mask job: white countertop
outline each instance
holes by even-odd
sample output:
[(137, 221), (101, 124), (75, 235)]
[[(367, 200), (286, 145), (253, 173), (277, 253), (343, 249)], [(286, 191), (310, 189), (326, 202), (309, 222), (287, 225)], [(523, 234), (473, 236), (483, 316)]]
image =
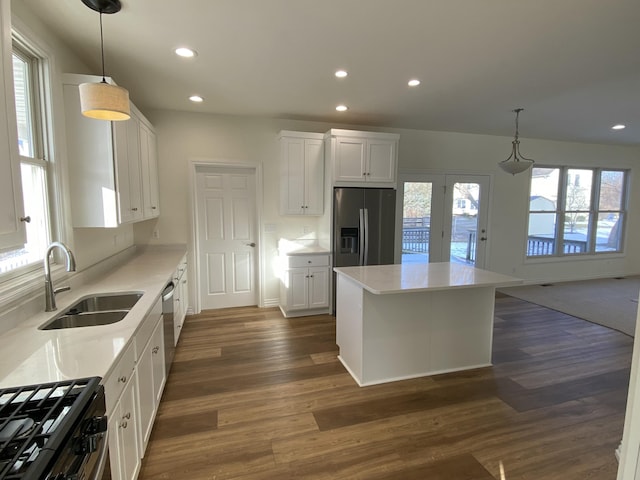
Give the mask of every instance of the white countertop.
[(371, 266), (339, 267), (334, 268), (335, 272), (351, 279), (373, 294), (386, 294), (407, 293), (434, 290), (442, 290), (456, 288), (466, 288), (488, 286), (499, 287), (523, 283), (521, 279), (456, 263), (430, 263), (428, 264), (402, 264)]
[[(115, 363), (145, 317), (151, 310), (186, 252), (184, 248), (159, 248), (148, 249), (136, 254), (121, 266), (103, 275), (100, 279), (56, 296), (57, 311), (38, 314), (0, 336), (0, 387), (20, 386), (61, 380), (96, 376), (105, 377)], [(145, 293), (123, 320), (111, 325), (74, 328), (58, 330), (38, 330), (38, 327), (62, 312), (80, 298), (89, 294), (132, 291)]]
[(288, 256), (297, 255), (322, 254), (329, 254), (330, 250), (321, 246), (319, 246), (317, 240), (304, 240), (300, 239), (296, 240), (280, 239), (279, 241), (278, 248), (279, 254)]

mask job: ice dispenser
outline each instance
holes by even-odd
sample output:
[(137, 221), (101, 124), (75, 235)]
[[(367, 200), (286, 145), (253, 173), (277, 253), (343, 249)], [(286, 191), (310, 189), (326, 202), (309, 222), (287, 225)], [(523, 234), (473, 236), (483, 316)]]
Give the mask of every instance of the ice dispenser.
[(358, 238), (359, 232), (357, 227), (342, 227), (340, 230), (340, 253), (347, 254), (354, 253), (358, 253)]

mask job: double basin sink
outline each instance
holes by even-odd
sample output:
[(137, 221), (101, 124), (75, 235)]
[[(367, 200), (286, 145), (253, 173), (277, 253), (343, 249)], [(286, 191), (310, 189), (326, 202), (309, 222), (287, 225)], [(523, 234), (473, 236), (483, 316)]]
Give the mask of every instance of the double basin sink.
[(79, 300), (63, 313), (39, 327), (40, 330), (49, 330), (104, 325), (116, 323), (122, 320), (141, 297), (144, 294), (140, 292), (126, 292), (128, 293), (98, 294), (84, 297)]

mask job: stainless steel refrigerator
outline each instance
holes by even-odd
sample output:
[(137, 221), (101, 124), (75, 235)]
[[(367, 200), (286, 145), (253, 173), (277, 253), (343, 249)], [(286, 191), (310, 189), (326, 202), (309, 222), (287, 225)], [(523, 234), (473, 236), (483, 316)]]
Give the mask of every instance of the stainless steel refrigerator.
[[(334, 188), (333, 209), (333, 240), (334, 266), (339, 267), (348, 266), (394, 264), (395, 211), (396, 195), (395, 189), (381, 188), (354, 188), (340, 187)], [(335, 273), (334, 276), (334, 287), (333, 304), (335, 312)]]

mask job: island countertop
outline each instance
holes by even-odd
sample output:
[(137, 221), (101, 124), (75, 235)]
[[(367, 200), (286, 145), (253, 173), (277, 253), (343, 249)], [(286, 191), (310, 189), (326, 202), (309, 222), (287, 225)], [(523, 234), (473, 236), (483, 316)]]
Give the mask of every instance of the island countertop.
[(457, 288), (467, 288), (487, 286), (501, 287), (523, 283), (521, 279), (457, 263), (444, 262), (442, 263), (414, 264), (401, 264), (368, 266), (338, 267), (334, 268), (335, 272), (348, 278), (360, 285), (369, 292), (378, 295), (443, 290)]

